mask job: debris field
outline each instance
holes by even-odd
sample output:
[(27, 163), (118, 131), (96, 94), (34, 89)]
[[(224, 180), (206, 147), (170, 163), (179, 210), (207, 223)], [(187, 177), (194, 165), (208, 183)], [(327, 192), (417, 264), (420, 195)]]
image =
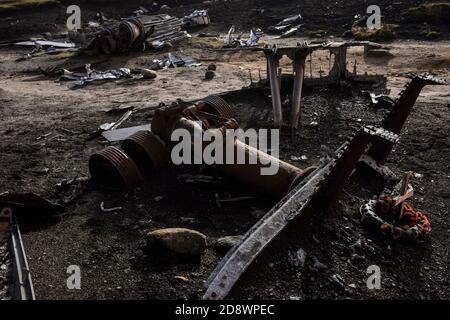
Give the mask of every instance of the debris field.
[[(335, 5), (310, 1), (268, 1), (162, 1), (157, 5), (151, 1), (115, 2), (105, 7), (95, 1), (81, 2), (83, 29), (66, 31), (67, 2), (30, 8), (0, 9), (0, 210), (0, 299), (293, 299), (449, 299), (450, 171), (450, 28), (448, 22), (413, 16), (420, 5), (434, 11), (433, 3), (402, 0), (393, 3), (380, 0), (384, 22), (394, 38), (384, 39), (379, 34), (362, 37), (365, 8), (360, 1), (337, 1)], [(179, 127), (222, 134), (228, 129), (279, 129), (278, 156), (270, 146), (258, 150), (244, 140), (234, 140), (233, 147), (280, 165), (274, 176), (259, 175), (260, 164), (173, 164), (171, 134)], [(376, 289), (368, 288), (368, 267), (380, 267), (382, 284)], [(68, 288), (69, 266), (81, 269), (81, 289)]]

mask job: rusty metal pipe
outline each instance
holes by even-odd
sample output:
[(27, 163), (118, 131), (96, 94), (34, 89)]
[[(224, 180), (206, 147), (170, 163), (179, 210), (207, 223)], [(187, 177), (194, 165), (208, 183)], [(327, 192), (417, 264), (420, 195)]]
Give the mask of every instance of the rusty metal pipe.
[[(244, 153), (247, 164), (236, 164), (235, 160), (233, 164), (229, 164), (217, 165), (221, 170), (237, 180), (243, 182), (248, 186), (263, 193), (277, 198), (281, 198), (286, 195), (295, 182), (300, 181), (300, 177), (304, 174), (303, 170), (272, 156), (264, 152), (246, 144), (236, 139), (234, 146), (234, 155), (236, 161), (236, 155), (240, 152)], [(277, 172), (272, 175), (263, 175), (261, 169), (269, 167), (268, 163), (278, 168)], [(249, 164), (248, 161), (252, 157), (258, 160), (256, 164)]]
[[(235, 138), (231, 155), (227, 155), (228, 150), (224, 142), (224, 159), (232, 158), (229, 164), (224, 160), (225, 163), (216, 165), (220, 170), (251, 188), (260, 192), (277, 198), (281, 198), (287, 194), (289, 190), (299, 182), (311, 171), (305, 171), (249, 145)], [(175, 125), (174, 128), (181, 128), (188, 129), (193, 138), (194, 131), (199, 129), (199, 125), (195, 122), (182, 117)], [(269, 175), (262, 174), (262, 169), (271, 166), (277, 168), (276, 173)], [(238, 154), (244, 155), (245, 164), (238, 164)], [(256, 159), (256, 163), (250, 163), (250, 159)], [(206, 145), (203, 145), (203, 151)]]
[(293, 91), (293, 101), (291, 113), (291, 125), (290, 123), (292, 129), (297, 129), (299, 124), (301, 113), (301, 102), (303, 86), (304, 77), (305, 69), (305, 62), (306, 56), (302, 56), (296, 58), (293, 63), (293, 66), (295, 75)]
[(270, 84), (272, 97), (272, 101), (274, 116), (274, 126), (281, 128), (283, 121), (282, 106), (281, 102), (280, 87), (278, 76), (278, 60), (275, 54), (269, 53), (265, 56), (267, 57), (269, 77)]
[[(233, 148), (228, 150), (225, 142), (223, 152), (225, 164), (216, 164), (216, 167), (230, 176), (252, 188), (268, 195), (278, 198), (285, 196), (289, 190), (311, 172), (310, 170), (303, 170), (281, 160), (247, 144), (237, 139), (234, 139)], [(156, 117), (152, 126), (152, 131), (160, 136), (165, 141), (167, 146), (173, 146), (173, 142), (170, 141), (171, 133), (175, 130), (181, 128), (185, 129), (191, 134), (191, 141), (194, 141), (194, 134), (202, 130), (199, 123), (183, 116), (178, 118), (174, 117), (174, 122), (170, 125), (170, 121), (165, 122), (165, 126), (158, 126), (159, 119), (164, 119), (167, 121), (169, 118), (165, 116), (163, 112)], [(271, 165), (279, 169), (272, 175), (267, 175), (261, 174), (263, 168), (267, 168)], [(245, 164), (237, 164), (238, 154), (244, 155)], [(219, 134), (224, 135), (223, 128), (216, 128)], [(196, 150), (203, 152), (204, 148), (209, 144), (204, 143), (201, 150)], [(256, 159), (256, 163), (250, 163), (249, 159)], [(233, 155), (226, 154), (232, 150)], [(237, 128), (237, 124), (234, 119), (236, 125), (235, 129)], [(191, 159), (194, 159), (194, 153)], [(233, 161), (225, 161), (228, 159)], [(229, 164), (226, 162), (233, 162)]]

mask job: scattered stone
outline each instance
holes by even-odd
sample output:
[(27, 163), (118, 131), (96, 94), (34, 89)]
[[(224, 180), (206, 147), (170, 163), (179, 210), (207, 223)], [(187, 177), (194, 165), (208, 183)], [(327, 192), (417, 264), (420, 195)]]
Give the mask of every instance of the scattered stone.
[(307, 253), (301, 248), (298, 250), (289, 252), (289, 260), (292, 265), (298, 267), (303, 267), (305, 264)]
[(349, 248), (350, 252), (354, 254), (355, 253), (361, 253), (362, 251), (362, 243), (361, 239), (358, 239), (355, 243), (349, 246)]
[(144, 79), (155, 79), (157, 77), (157, 73), (155, 71), (148, 69), (143, 69), (142, 68), (141, 73)]
[(188, 278), (184, 276), (175, 276), (174, 279), (179, 281), (182, 282), (186, 283), (189, 282), (189, 278)]
[(291, 156), (291, 161), (295, 161), (300, 162), (306, 161), (308, 159), (307, 156), (303, 155), (299, 157), (295, 156)]
[(168, 251), (177, 254), (188, 256), (192, 256), (201, 255), (204, 251), (206, 247), (206, 241), (207, 237), (201, 233), (193, 230), (182, 228), (167, 228), (154, 231), (147, 234), (147, 248)]
[(351, 30), (346, 30), (342, 35), (343, 38), (349, 38), (353, 37), (353, 34)]
[(312, 239), (316, 244), (320, 244), (320, 242), (313, 234)]
[(163, 199), (165, 198), (162, 196), (156, 196), (153, 200), (154, 202), (158, 202), (162, 200)]
[(328, 268), (327, 265), (324, 264), (319, 261), (317, 257), (314, 256), (313, 259), (313, 265), (311, 266), (312, 270), (317, 271), (319, 271), (324, 270)]
[(215, 72), (212, 70), (207, 70), (205, 74), (205, 80), (212, 80), (215, 76)]
[(351, 261), (358, 263), (361, 263), (365, 261), (365, 257), (355, 253), (351, 255)]
[(181, 222), (186, 223), (192, 224), (195, 223), (195, 218), (191, 217), (181, 217), (180, 220)]
[(319, 123), (317, 121), (313, 121), (308, 125), (311, 127), (315, 127), (319, 126)]
[(391, 58), (395, 56), (387, 49), (370, 49), (372, 50), (368, 50), (366, 54), (367, 57), (380, 58)]
[(227, 252), (233, 247), (240, 241), (241, 241), (242, 237), (243, 236), (239, 235), (237, 236), (228, 236), (220, 238), (215, 242), (214, 247), (217, 251), (222, 252)]
[(251, 211), (250, 212), (251, 216), (257, 219), (258, 219), (264, 216), (266, 213), (265, 211), (254, 207), (251, 207)]
[(345, 289), (346, 285), (343, 278), (340, 275), (336, 274), (335, 274), (330, 277), (330, 278), (334, 283), (338, 284), (341, 288)]

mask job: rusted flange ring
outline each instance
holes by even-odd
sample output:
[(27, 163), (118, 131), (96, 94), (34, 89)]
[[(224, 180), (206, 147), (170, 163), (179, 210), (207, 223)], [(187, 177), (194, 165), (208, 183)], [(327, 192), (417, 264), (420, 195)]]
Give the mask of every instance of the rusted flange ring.
[(129, 187), (143, 181), (143, 178), (138, 168), (133, 160), (128, 155), (118, 148), (110, 146), (91, 156), (89, 162), (89, 167), (92, 178), (98, 182), (123, 186)]
[(124, 141), (121, 146), (125, 153), (132, 158), (142, 172), (146, 172), (152, 170), (158, 170), (165, 166), (170, 160), (170, 152), (163, 141), (155, 134), (149, 131), (141, 131), (132, 135), (125, 140)]
[(217, 96), (212, 95), (202, 99), (204, 103), (211, 107), (213, 112), (217, 114), (219, 116), (227, 118), (234, 118), (235, 116), (235, 112), (232, 106), (229, 104), (223, 99)]

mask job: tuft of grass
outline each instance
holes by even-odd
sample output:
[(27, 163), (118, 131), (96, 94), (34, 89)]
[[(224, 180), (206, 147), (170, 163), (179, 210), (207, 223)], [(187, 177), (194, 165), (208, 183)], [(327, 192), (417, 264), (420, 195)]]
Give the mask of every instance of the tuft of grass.
[(46, 56), (49, 56), (51, 60), (63, 60), (77, 57), (81, 55), (81, 52), (79, 51), (66, 51), (68, 52), (63, 52), (56, 54), (50, 54), (52, 55), (47, 54)]
[(389, 24), (385, 24), (379, 29), (369, 29), (365, 27), (356, 26), (352, 28), (352, 32), (355, 39), (361, 41), (365, 41), (384, 42), (393, 40), (396, 37), (393, 30), (395, 26)]
[(427, 4), (423, 4), (417, 7), (413, 7), (408, 9), (402, 13), (402, 17), (406, 20), (410, 22), (433, 22), (437, 23), (444, 22), (450, 23), (450, 3), (431, 3)]
[(198, 46), (216, 49), (221, 48), (223, 47), (224, 43), (223, 39), (219, 38), (211, 37), (192, 37), (190, 42), (194, 45), (198, 45)]
[(0, 3), (0, 11), (4, 11), (8, 10), (19, 9), (35, 7), (43, 5), (48, 5), (52, 4), (54, 5), (59, 4), (59, 1), (55, 0), (1, 0)]

